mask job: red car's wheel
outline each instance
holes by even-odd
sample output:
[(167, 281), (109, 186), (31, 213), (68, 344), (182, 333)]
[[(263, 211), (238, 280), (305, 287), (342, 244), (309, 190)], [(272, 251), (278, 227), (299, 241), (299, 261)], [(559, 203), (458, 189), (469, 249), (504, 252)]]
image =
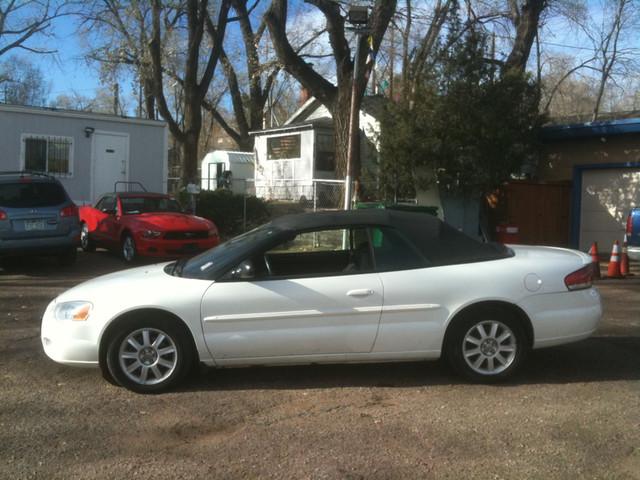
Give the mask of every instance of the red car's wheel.
[(121, 253), (122, 257), (125, 262), (130, 263), (134, 262), (137, 258), (137, 252), (135, 242), (133, 238), (130, 234), (126, 234), (123, 238), (121, 246)]
[(94, 243), (91, 239), (89, 235), (89, 229), (87, 224), (83, 221), (81, 228), (81, 233), (80, 237), (82, 250), (86, 252), (93, 252), (96, 248)]

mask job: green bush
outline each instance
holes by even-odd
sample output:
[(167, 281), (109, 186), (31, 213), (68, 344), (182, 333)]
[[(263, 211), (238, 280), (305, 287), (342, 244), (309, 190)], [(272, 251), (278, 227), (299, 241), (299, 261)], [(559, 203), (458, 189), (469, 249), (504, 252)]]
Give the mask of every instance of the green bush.
[[(224, 238), (230, 238), (243, 232), (243, 210), (244, 196), (240, 194), (235, 194), (226, 189), (219, 189), (214, 191), (202, 191), (198, 196), (196, 210), (196, 214), (202, 217), (212, 220), (217, 226), (221, 236)], [(246, 229), (249, 230), (269, 220), (269, 214), (264, 201), (252, 196), (246, 198)]]

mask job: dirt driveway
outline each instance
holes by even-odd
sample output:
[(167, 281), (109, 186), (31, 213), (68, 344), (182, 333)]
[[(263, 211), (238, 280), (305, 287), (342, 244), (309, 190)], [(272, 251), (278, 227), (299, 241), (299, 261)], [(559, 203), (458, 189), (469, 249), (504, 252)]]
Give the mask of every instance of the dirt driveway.
[(0, 273), (0, 478), (185, 478), (305, 478), (322, 479), (453, 478), (640, 478), (640, 280), (599, 283), (605, 303), (605, 320), (595, 338), (572, 345), (532, 353), (517, 381), (501, 386), (479, 386), (461, 382), (438, 363), (204, 370), (193, 375), (181, 391), (155, 396), (140, 396), (104, 382), (97, 371), (62, 367), (45, 358), (39, 339), (40, 317), (47, 303), (62, 291), (92, 276), (123, 268), (119, 261), (105, 252), (81, 256), (74, 267), (60, 270), (54, 263), (31, 262)]

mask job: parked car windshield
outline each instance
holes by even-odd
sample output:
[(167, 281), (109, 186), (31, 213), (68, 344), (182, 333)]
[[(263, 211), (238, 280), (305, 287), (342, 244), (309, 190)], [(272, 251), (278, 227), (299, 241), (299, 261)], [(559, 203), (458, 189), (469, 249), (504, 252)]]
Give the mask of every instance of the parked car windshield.
[(158, 212), (181, 212), (182, 210), (180, 204), (174, 199), (166, 197), (121, 197), (121, 202), (123, 214), (134, 214)]
[(23, 208), (46, 207), (59, 205), (67, 201), (65, 193), (62, 187), (56, 183), (50, 182), (21, 182), (17, 183), (0, 183), (0, 206), (10, 208)]
[(269, 223), (248, 232), (233, 238), (207, 251), (188, 260), (182, 264), (176, 264), (180, 267), (174, 270), (175, 274), (186, 278), (203, 279), (214, 279), (220, 274), (224, 273), (231, 267), (244, 258), (252, 251), (260, 245), (270, 241), (274, 238), (276, 231)]

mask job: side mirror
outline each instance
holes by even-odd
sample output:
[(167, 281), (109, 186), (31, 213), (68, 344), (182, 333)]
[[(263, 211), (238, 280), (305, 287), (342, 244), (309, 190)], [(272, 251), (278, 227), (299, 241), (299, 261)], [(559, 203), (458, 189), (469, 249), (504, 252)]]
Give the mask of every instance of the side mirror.
[(235, 280), (249, 280), (255, 278), (255, 271), (253, 263), (251, 260), (245, 260), (236, 267), (229, 272), (226, 276), (228, 279)]

